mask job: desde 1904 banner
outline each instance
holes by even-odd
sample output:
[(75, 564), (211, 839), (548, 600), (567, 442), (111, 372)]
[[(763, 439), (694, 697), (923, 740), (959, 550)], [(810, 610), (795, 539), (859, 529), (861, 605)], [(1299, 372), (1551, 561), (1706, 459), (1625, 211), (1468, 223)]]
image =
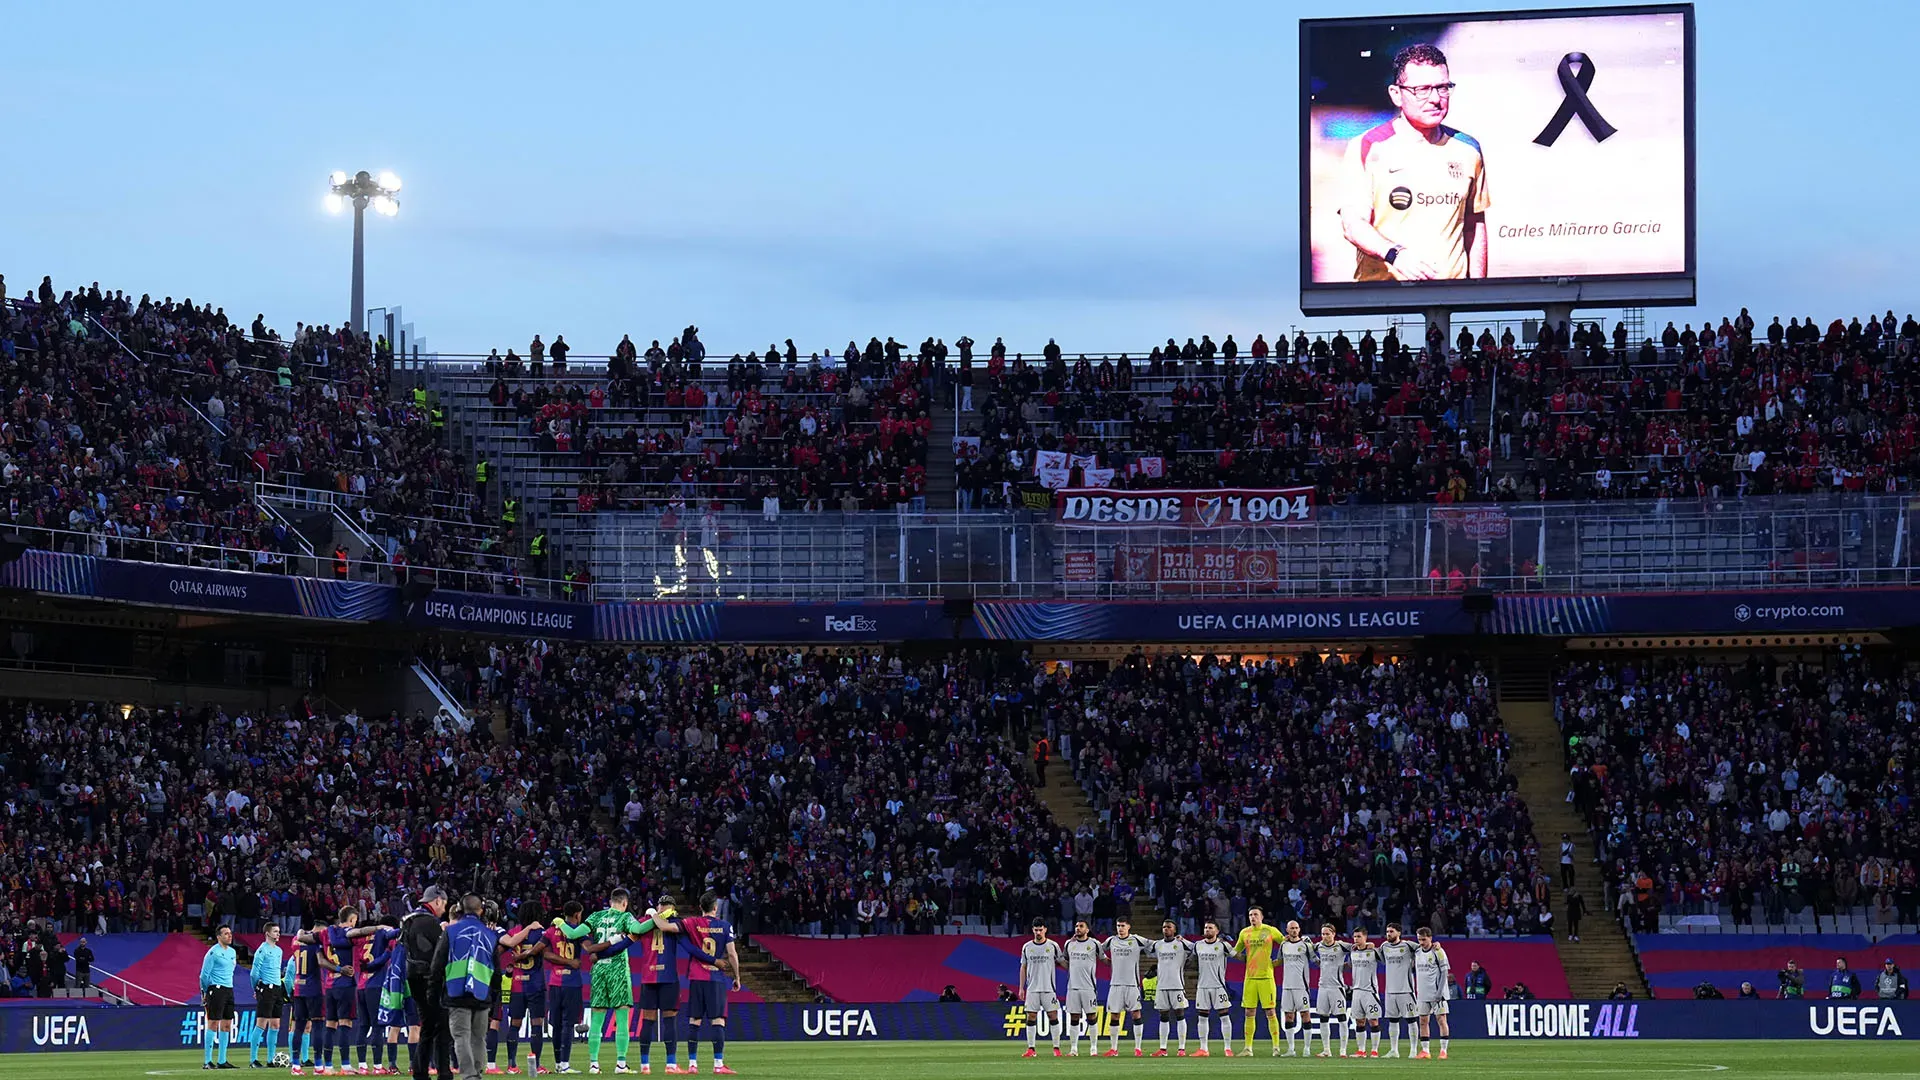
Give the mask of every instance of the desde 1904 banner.
[(1055, 496), (1056, 521), (1062, 526), (1085, 528), (1132, 528), (1152, 526), (1197, 529), (1300, 524), (1310, 520), (1312, 487), (1278, 489), (1144, 490), (1127, 491), (1098, 488), (1061, 489)]

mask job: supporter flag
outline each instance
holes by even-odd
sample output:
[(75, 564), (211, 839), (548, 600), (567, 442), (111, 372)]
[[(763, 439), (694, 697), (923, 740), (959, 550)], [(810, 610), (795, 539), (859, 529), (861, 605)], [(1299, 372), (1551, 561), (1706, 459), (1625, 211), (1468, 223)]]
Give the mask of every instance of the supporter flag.
[(1111, 468), (1087, 468), (1083, 474), (1085, 486), (1093, 488), (1105, 488), (1110, 487), (1115, 476), (1115, 470)]
[(1080, 469), (1084, 472), (1096, 468), (1099, 464), (1097, 455), (1073, 455), (1070, 460), (1071, 466)]
[(1036, 452), (1036, 474), (1041, 484), (1048, 489), (1058, 489), (1066, 486), (1069, 480), (1068, 455), (1062, 451), (1043, 451)]
[(1143, 456), (1138, 461), (1138, 467), (1141, 474), (1151, 478), (1162, 478), (1165, 473), (1165, 462), (1163, 457), (1157, 456)]

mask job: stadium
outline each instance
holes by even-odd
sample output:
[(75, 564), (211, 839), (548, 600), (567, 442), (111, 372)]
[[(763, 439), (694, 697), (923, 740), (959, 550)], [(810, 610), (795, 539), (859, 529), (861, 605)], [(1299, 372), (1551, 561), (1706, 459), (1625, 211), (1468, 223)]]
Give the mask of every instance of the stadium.
[[(17, 120), (16, 148), (69, 144), (0, 216), (0, 492), (0, 1073), (22, 1080), (269, 1069), (292, 1075), (682, 1075), (1000, 1077), (1013, 1071), (1470, 1069), (1476, 1077), (1920, 1074), (1907, 971), (1920, 968), (1919, 560), (1920, 320), (1864, 270), (1847, 198), (1807, 211), (1823, 235), (1770, 237), (1799, 262), (1777, 274), (1721, 217), (1779, 203), (1746, 146), (1710, 131), (1729, 51), (1792, 13), (1715, 3), (1481, 12), (1222, 11), (1242, 32), (1143, 7), (1098, 28), (1080, 11), (754, 13), (763, 26), (597, 9), (578, 26), (394, 12), (419, 61), (579, 56), (509, 90), (386, 84), (383, 50), (278, 20), (163, 26), (140, 13), (28, 64), (72, 112)], [(205, 183), (248, 236), (190, 221), (160, 178), (197, 149), (161, 122), (204, 114), (205, 136), (333, 110), (347, 85), (406, 135), (365, 120), (297, 147), (254, 145)], [(1240, 136), (1252, 115), (1282, 156), (1181, 181), (1106, 175), (1127, 132)], [(758, 85), (790, 45), (965, 65), (991, 53), (1020, 79)], [(986, 123), (993, 154), (1050, 147), (1067, 187), (1011, 169), (997, 189), (927, 164), (936, 127), (965, 151)], [(1223, 48), (1218, 88), (1081, 86), (1110, 59)], [(678, 41), (634, 116), (578, 106), (628, 85), (606, 63), (639, 38)], [(913, 171), (765, 168), (796, 136), (914, 165)], [(683, 164), (749, 146), (749, 168), (664, 169), (636, 132)], [(697, 52), (739, 45), (739, 85), (713, 86)], [(70, 125), (111, 97), (128, 143)], [(1865, 83), (1793, 108), (1853, 109)], [(1233, 247), (1256, 198), (1268, 240)], [(53, 40), (51, 22), (21, 12), (23, 39)], [(1203, 261), (1180, 246), (1222, 218)], [(254, 34), (288, 40), (265, 70)]]

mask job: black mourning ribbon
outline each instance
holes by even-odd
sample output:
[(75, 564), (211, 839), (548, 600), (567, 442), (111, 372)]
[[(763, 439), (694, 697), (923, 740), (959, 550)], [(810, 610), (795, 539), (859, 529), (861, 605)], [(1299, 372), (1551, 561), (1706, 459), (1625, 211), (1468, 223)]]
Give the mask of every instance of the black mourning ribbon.
[[(1596, 67), (1592, 59), (1584, 53), (1574, 52), (1564, 55), (1558, 66), (1557, 73), (1564, 96), (1559, 108), (1544, 129), (1533, 141), (1542, 146), (1552, 146), (1577, 114), (1596, 142), (1602, 142), (1617, 132), (1616, 128), (1605, 120), (1589, 99), (1587, 92), (1595, 79)], [(1577, 76), (1572, 67), (1581, 66)]]

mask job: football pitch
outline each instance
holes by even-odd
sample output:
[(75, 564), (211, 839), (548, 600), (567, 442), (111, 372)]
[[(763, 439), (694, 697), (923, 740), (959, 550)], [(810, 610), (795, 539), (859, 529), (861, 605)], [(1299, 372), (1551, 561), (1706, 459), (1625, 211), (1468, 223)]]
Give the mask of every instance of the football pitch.
[[(1450, 1060), (1362, 1059), (1274, 1059), (1263, 1044), (1253, 1059), (1220, 1057), (1216, 1041), (1213, 1058), (1135, 1059), (1123, 1039), (1123, 1058), (1053, 1059), (1044, 1040), (1039, 1060), (1022, 1060), (1020, 1043), (938, 1042), (732, 1043), (726, 1063), (743, 1076), (803, 1080), (848, 1080), (853, 1077), (925, 1080), (999, 1080), (1018, 1075), (1176, 1075), (1186, 1080), (1219, 1073), (1301, 1078), (1330, 1073), (1352, 1078), (1373, 1074), (1410, 1076), (1450, 1072), (1491, 1080), (1676, 1080), (1709, 1075), (1718, 1080), (1794, 1080), (1920, 1076), (1920, 1041), (1651, 1041), (1628, 1044), (1606, 1040), (1540, 1041), (1475, 1040), (1455, 1042)], [(200, 1050), (181, 1051), (44, 1053), (0, 1055), (0, 1075), (10, 1080), (140, 1080), (147, 1077), (185, 1076), (201, 1072)], [(240, 1075), (286, 1076), (284, 1070), (246, 1070), (242, 1052)], [(576, 1076), (586, 1076), (583, 1048), (576, 1050)], [(661, 1076), (663, 1057), (656, 1052), (653, 1076)], [(610, 1057), (603, 1059), (603, 1076), (613, 1076)], [(701, 1060), (703, 1076), (711, 1071), (710, 1060)]]

